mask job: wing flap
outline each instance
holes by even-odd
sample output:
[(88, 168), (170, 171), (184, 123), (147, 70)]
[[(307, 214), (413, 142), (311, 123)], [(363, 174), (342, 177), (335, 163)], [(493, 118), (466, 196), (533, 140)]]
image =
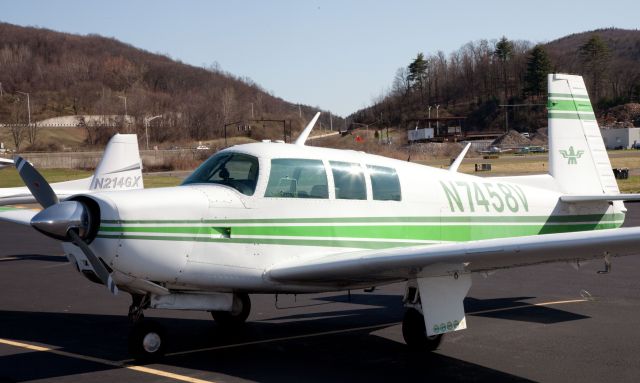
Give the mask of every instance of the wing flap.
[(425, 245), (412, 247), (342, 253), (309, 260), (303, 260), (273, 266), (267, 273), (268, 277), (276, 281), (328, 284), (362, 280), (375, 281), (414, 278), (420, 275), (423, 268), (441, 263), (464, 263), (469, 271), (481, 271), (530, 265), (549, 262), (592, 259), (602, 257), (606, 253), (617, 256), (640, 253), (640, 227), (581, 232), (550, 234), (510, 238), (504, 238), (449, 244)]

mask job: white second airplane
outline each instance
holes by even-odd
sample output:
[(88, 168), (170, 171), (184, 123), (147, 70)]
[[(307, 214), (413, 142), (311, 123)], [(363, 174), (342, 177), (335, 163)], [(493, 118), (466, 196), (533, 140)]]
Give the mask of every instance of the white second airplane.
[[(126, 291), (134, 298), (128, 314), (135, 321), (129, 341), (132, 354), (136, 359), (149, 360), (162, 356), (165, 346), (163, 331), (156, 322), (141, 319), (144, 308), (208, 310), (222, 326), (245, 322), (250, 312), (249, 293), (307, 293), (363, 288), (406, 280), (403, 334), (407, 345), (419, 349), (436, 349), (445, 333), (466, 329), (463, 301), (471, 285), (470, 273), (550, 262), (603, 258), (608, 267), (611, 257), (636, 253), (640, 240), (640, 228), (620, 228), (626, 213), (622, 200), (640, 199), (639, 195), (620, 195), (582, 77), (559, 74), (549, 75), (549, 175), (483, 178), (456, 172), (464, 152), (448, 171), (359, 152), (304, 146), (317, 114), (294, 144), (260, 143), (235, 146), (212, 155), (178, 187), (75, 195), (60, 203), (44, 188), (33, 192), (46, 210), (21, 222), (62, 241), (69, 260), (89, 278), (107, 285), (111, 292)], [(27, 184), (47, 182), (27, 163), (20, 171)]]
[[(142, 165), (138, 149), (137, 134), (116, 134), (109, 140), (102, 157), (92, 177), (56, 183), (50, 185), (57, 197), (61, 200), (80, 193), (110, 190), (130, 190), (143, 188)], [(28, 187), (11, 187), (9, 188), (0, 188), (0, 206), (20, 204), (37, 203), (36, 199)], [(20, 164), (15, 164), (13, 160), (4, 160), (20, 169)]]

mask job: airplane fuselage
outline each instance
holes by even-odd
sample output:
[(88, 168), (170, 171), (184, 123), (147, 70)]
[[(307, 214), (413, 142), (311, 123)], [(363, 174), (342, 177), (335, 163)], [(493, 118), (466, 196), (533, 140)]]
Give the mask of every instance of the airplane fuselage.
[[(258, 169), (253, 192), (220, 184), (192, 183), (172, 188), (95, 194), (90, 197), (98, 201), (101, 212), (100, 230), (92, 245), (96, 252), (115, 270), (128, 275), (181, 289), (303, 292), (334, 289), (366, 285), (366, 281), (330, 286), (299, 286), (276, 283), (265, 277), (265, 270), (278, 263), (366, 249), (377, 249), (619, 227), (625, 218), (620, 204), (595, 203), (578, 208), (559, 202), (560, 192), (552, 189), (552, 180), (542, 176), (518, 183), (512, 178), (483, 178), (357, 152), (274, 143), (260, 143), (233, 147), (220, 153), (237, 153), (255, 158)], [(315, 196), (301, 190), (302, 177), (295, 184), (289, 175), (274, 181), (272, 164), (293, 163), (304, 167), (307, 161), (315, 161), (326, 180), (326, 192)], [(397, 175), (398, 187), (381, 184), (372, 174), (381, 169), (392, 169)], [(349, 165), (348, 177), (359, 178), (363, 185), (359, 188), (349, 178), (349, 192), (337, 187), (345, 178), (333, 168)], [(82, 255), (74, 246), (66, 244), (65, 249), (81, 260)], [(393, 177), (387, 176), (383, 181), (393, 185)], [(290, 193), (292, 185), (297, 185), (299, 191)], [(274, 183), (278, 194), (273, 195)]]

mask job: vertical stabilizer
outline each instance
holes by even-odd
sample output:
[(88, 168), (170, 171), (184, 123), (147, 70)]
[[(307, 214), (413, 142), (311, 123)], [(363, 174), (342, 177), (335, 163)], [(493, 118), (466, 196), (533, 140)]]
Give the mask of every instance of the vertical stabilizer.
[(90, 190), (121, 190), (138, 189), (143, 188), (142, 171), (142, 163), (139, 152), (137, 138), (137, 134), (116, 134), (111, 138), (106, 147), (102, 158), (96, 169), (91, 183)]
[(558, 184), (562, 192), (568, 194), (618, 194), (619, 191), (604, 144), (582, 76), (561, 74), (549, 74), (548, 83), (549, 172)]

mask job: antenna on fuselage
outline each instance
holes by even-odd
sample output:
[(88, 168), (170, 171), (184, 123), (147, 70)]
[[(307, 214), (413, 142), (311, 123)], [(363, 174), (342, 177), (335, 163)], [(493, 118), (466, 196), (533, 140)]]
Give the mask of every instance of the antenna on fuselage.
[(465, 147), (455, 160), (451, 165), (449, 169), (450, 172), (455, 173), (457, 172), (459, 167), (463, 160), (471, 145), (471, 143), (467, 143)]
[(294, 144), (297, 145), (304, 146), (307, 139), (310, 133), (318, 119), (320, 115), (320, 112), (317, 112), (310, 122), (308, 124), (300, 134), (298, 138), (295, 140)]

